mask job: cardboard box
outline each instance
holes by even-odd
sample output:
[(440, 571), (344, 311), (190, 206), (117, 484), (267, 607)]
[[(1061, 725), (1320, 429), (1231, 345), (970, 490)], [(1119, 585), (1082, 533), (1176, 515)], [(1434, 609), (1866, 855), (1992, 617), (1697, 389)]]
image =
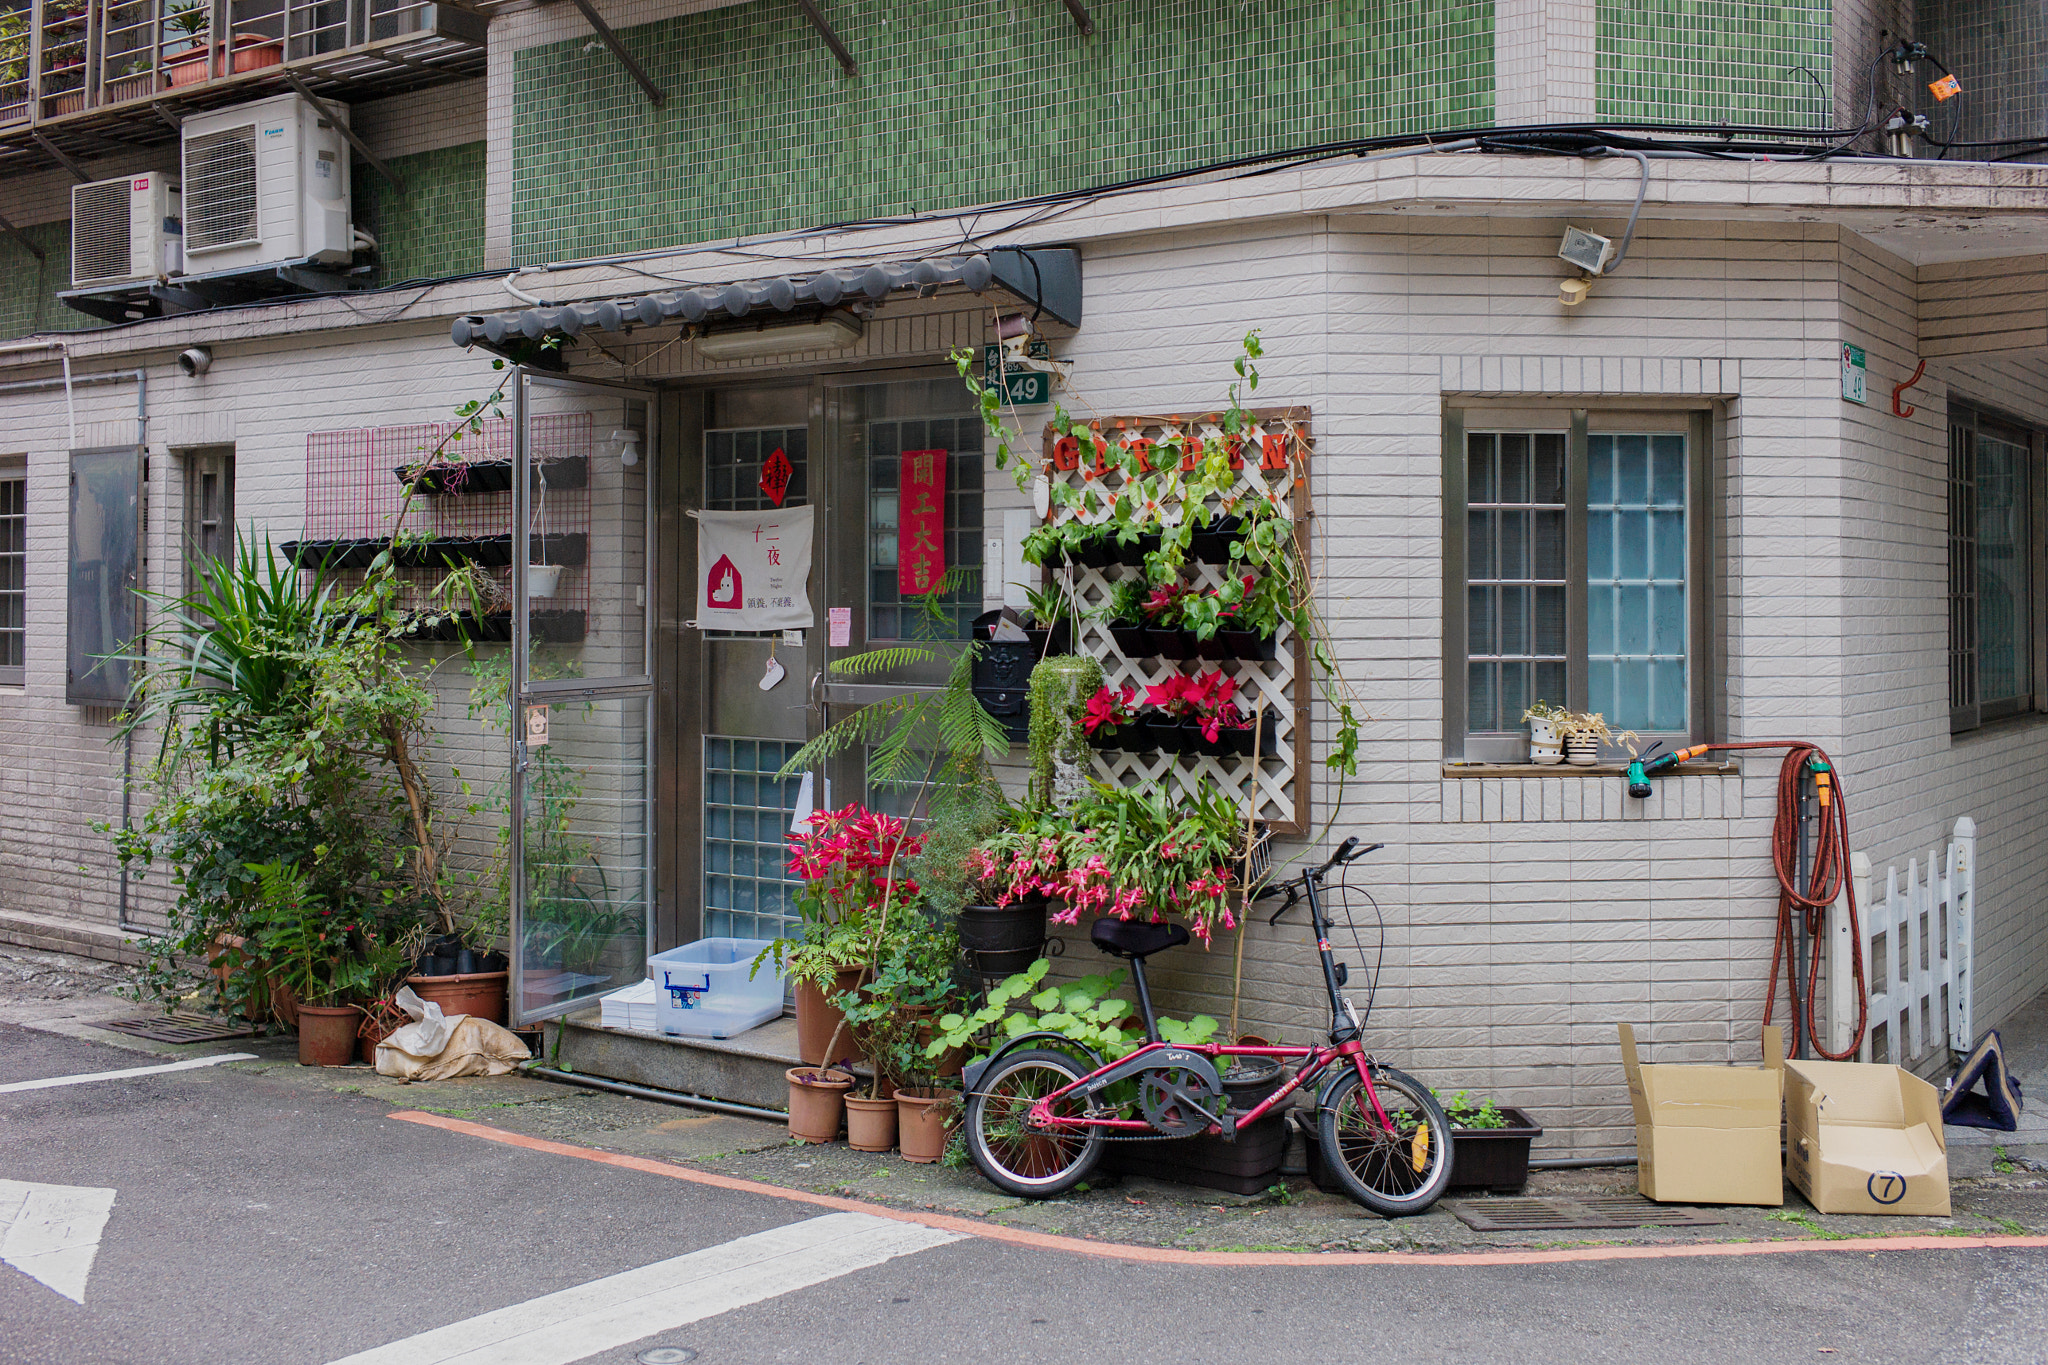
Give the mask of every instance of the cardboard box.
[(1780, 1149), (1780, 1124), (1784, 1077), (1781, 1031), (1775, 1027), (1764, 1030), (1765, 1066), (1753, 1068), (1706, 1065), (1640, 1064), (1632, 1025), (1619, 1024), (1623, 1061), (1636, 1120), (1639, 1192), (1655, 1201), (1719, 1204), (1783, 1205), (1783, 1173)]
[(1821, 1061), (1787, 1062), (1785, 1176), (1823, 1213), (1949, 1215), (1951, 1208), (1940, 1098), (1934, 1086), (1895, 1066)]

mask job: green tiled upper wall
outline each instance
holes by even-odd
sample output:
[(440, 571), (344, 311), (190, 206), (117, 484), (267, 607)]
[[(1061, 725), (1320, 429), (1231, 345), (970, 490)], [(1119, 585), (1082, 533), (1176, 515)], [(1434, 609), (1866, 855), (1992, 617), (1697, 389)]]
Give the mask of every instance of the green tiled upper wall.
[(10, 234), (0, 234), (0, 338), (13, 338), (38, 332), (73, 331), (106, 325), (95, 319), (73, 310), (56, 299), (56, 291), (70, 288), (70, 225), (68, 220), (22, 227), (22, 232), (46, 254), (40, 262)]
[(1084, 39), (1056, 0), (906, 0), (826, 8), (861, 71), (849, 80), (794, 4), (763, 1), (630, 28), (622, 39), (668, 97), (657, 111), (608, 52), (583, 37), (514, 54), (514, 261), (530, 263), (1035, 195), (1356, 136), (1487, 124), (1493, 119), (1493, 0), (1325, 0), (1122, 0), (1090, 6), (1097, 34)]
[(1792, 3), (1758, 3), (1754, 0), (1600, 0), (1597, 9), (1596, 95), (1600, 118), (1657, 121), (1750, 123), (1797, 127), (1827, 127), (1832, 125), (1832, 0), (1796, 0)]
[(385, 160), (404, 188), (399, 194), (365, 164), (358, 162), (351, 170), (355, 222), (379, 241), (379, 284), (471, 273), (482, 269), (483, 255), (486, 143), (479, 141)]

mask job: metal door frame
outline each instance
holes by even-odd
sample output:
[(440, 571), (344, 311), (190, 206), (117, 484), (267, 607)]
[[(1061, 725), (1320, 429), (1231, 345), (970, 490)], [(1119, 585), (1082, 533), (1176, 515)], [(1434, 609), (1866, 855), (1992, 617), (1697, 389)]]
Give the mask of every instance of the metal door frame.
[[(510, 746), (510, 873), (508, 1006), (513, 1023), (524, 1025), (564, 1014), (596, 997), (580, 996), (535, 1011), (524, 1011), (519, 986), (524, 974), (525, 842), (525, 775), (528, 764), (524, 722), (525, 706), (557, 699), (643, 698), (649, 771), (644, 786), (643, 885), (647, 888), (648, 912), (644, 920), (645, 953), (654, 952), (658, 899), (655, 796), (659, 786), (660, 756), (657, 703), (653, 673), (654, 624), (658, 600), (655, 593), (655, 512), (659, 499), (659, 390), (652, 387), (562, 376), (518, 366), (513, 377), (513, 461), (512, 649), (508, 690)], [(628, 396), (644, 403), (647, 428), (641, 441), (647, 465), (643, 510), (643, 562), (642, 671), (639, 675), (530, 682), (526, 676), (530, 626), (526, 568), (530, 558), (529, 483), (532, 471), (529, 387), (534, 386)]]

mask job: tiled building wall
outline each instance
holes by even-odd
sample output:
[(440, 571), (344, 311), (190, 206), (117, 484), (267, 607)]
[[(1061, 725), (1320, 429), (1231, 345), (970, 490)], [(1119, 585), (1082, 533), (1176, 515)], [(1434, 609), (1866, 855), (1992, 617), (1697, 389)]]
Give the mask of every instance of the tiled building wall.
[(669, 99), (656, 111), (613, 58), (582, 35), (512, 53), (512, 126), (492, 132), (510, 140), (511, 261), (532, 263), (1076, 189), (1266, 152), (1379, 133), (1483, 125), (1492, 122), (1492, 1), (1353, 0), (1249, 6), (1227, 0), (1096, 7), (1094, 38), (1083, 38), (1062, 10), (977, 1), (914, 0), (835, 11), (832, 20), (861, 67), (849, 81), (794, 6), (729, 6), (626, 29), (621, 37)]
[(404, 188), (397, 192), (359, 159), (352, 168), (356, 223), (379, 242), (379, 284), (384, 285), (471, 273), (483, 268), (485, 143), (481, 141), (391, 158), (386, 162)]
[(1938, 136), (1959, 138), (1984, 141), (2048, 136), (2048, 84), (2043, 81), (2044, 64), (2048, 64), (2048, 5), (2041, 0), (1921, 0), (1923, 18), (1916, 36), (1959, 78), (1965, 94), (1945, 105), (1936, 105), (1920, 82), (1915, 82), (1915, 105), (1928, 113)]
[(1789, 0), (1785, 3), (1746, 3), (1742, 0), (1599, 0), (1597, 60), (1598, 113), (1602, 118), (1707, 123), (1732, 122), (1818, 128), (1828, 127), (1833, 114), (1831, 0)]
[(47, 331), (66, 331), (101, 325), (96, 320), (62, 305), (55, 297), (57, 290), (69, 288), (71, 239), (69, 220), (22, 226), (22, 233), (44, 253), (41, 260), (11, 235), (0, 235), (0, 339)]

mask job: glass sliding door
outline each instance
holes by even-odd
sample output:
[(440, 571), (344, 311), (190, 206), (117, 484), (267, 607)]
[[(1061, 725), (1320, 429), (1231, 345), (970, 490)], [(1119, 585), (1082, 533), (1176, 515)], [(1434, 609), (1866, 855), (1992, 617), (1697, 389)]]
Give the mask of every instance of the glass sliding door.
[(552, 377), (521, 370), (515, 387), (512, 545), (512, 1014), (521, 1024), (567, 1012), (602, 993), (643, 978), (654, 922), (653, 832), (654, 714), (650, 661), (649, 560), (655, 406), (650, 390)]

